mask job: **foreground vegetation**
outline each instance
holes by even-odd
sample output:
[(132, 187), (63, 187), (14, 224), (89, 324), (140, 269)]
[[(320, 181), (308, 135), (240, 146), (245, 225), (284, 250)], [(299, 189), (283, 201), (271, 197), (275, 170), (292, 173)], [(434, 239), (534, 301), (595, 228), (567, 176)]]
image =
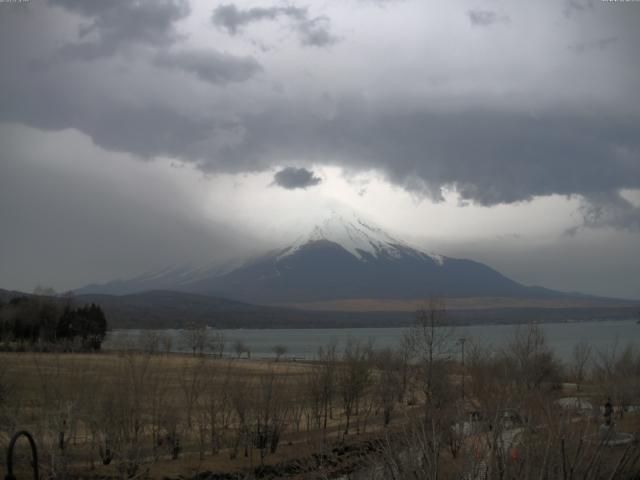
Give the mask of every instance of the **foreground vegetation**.
[[(442, 305), (435, 300), (417, 315), (417, 322), (398, 349), (378, 351), (366, 344), (350, 340), (341, 353), (332, 345), (319, 350), (313, 363), (288, 362), (283, 347), (274, 348), (278, 359), (267, 361), (247, 360), (240, 345), (226, 346), (221, 336), (208, 336), (197, 328), (187, 332), (191, 355), (168, 354), (158, 338), (143, 337), (138, 348), (109, 353), (0, 353), (0, 446), (4, 451), (11, 433), (24, 427), (34, 434), (40, 447), (41, 469), (47, 478), (99, 477), (124, 478), (193, 478), (204, 472), (217, 472), (218, 478), (335, 478), (347, 474), (352, 478), (383, 479), (511, 478), (586, 479), (637, 478), (639, 452), (635, 440), (626, 446), (610, 447), (599, 433), (603, 418), (599, 408), (609, 397), (615, 407), (616, 429), (634, 434), (639, 430), (640, 418), (631, 406), (640, 405), (640, 352), (633, 347), (594, 353), (585, 343), (577, 347), (572, 361), (562, 365), (547, 346), (541, 330), (536, 325), (521, 328), (504, 348), (492, 351), (455, 338), (455, 332), (447, 327)], [(557, 400), (568, 395), (581, 399), (561, 405)]]

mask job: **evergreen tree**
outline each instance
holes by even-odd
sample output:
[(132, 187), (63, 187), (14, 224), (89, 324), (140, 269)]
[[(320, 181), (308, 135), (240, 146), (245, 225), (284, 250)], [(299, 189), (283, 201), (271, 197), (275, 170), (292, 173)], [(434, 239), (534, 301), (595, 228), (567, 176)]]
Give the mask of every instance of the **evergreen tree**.
[(102, 308), (94, 303), (73, 309), (69, 303), (62, 310), (60, 303), (48, 297), (43, 296), (25, 297), (13, 297), (8, 304), (0, 305), (0, 340), (6, 340), (34, 344), (40, 340), (50, 343), (65, 341), (72, 341), (79, 339), (83, 349), (99, 350), (105, 337), (107, 329), (107, 321)]

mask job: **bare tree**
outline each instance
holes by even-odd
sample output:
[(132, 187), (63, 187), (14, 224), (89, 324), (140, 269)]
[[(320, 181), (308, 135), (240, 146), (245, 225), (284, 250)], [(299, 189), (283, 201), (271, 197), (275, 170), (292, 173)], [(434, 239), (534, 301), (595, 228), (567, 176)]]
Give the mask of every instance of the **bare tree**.
[(398, 393), (402, 389), (404, 369), (401, 353), (389, 349), (385, 349), (376, 353), (374, 357), (374, 362), (377, 372), (377, 376), (375, 388), (375, 394), (378, 404), (383, 414), (383, 423), (385, 427), (388, 426), (391, 420), (391, 416), (397, 402), (403, 395)]
[(283, 345), (275, 345), (272, 349), (273, 352), (276, 356), (275, 361), (278, 362), (288, 351), (287, 347)]
[(151, 354), (156, 354), (159, 350), (160, 342), (160, 338), (158, 332), (148, 330), (144, 330), (140, 332), (138, 339), (138, 343), (141, 349), (144, 353)]
[(161, 347), (163, 351), (166, 355), (170, 354), (172, 352), (173, 342), (173, 337), (168, 333), (164, 333), (159, 336), (159, 340)]
[(637, 397), (638, 385), (640, 378), (640, 355), (633, 344), (628, 344), (625, 348), (621, 349), (616, 341), (609, 349), (598, 350), (594, 361), (593, 376), (600, 388), (600, 401), (610, 398), (613, 404), (618, 407), (616, 411), (622, 416), (627, 406)]
[(10, 369), (6, 362), (2, 361), (0, 364), (0, 446), (4, 446), (8, 444), (10, 438), (16, 430), (22, 419), (22, 411), (24, 408), (24, 382), (22, 382), (10, 377)]
[(105, 386), (100, 409), (103, 428), (102, 435), (105, 451), (110, 450), (121, 478), (132, 478), (141, 473), (141, 469), (150, 459), (145, 458), (143, 442), (145, 423), (145, 411), (147, 388), (146, 380), (150, 371), (150, 356), (131, 353), (126, 353), (119, 358), (116, 374), (118, 380)]
[(191, 323), (183, 330), (182, 335), (186, 348), (191, 351), (194, 356), (197, 354), (203, 354), (208, 342), (208, 334), (207, 327), (203, 325), (198, 325)]
[(218, 358), (222, 358), (224, 354), (226, 344), (226, 340), (222, 332), (216, 330), (210, 335), (209, 342), (209, 348), (213, 355)]
[(580, 389), (581, 385), (584, 380), (588, 363), (591, 359), (592, 349), (591, 345), (585, 341), (582, 341), (575, 345), (572, 354), (572, 359), (570, 367), (571, 373), (572, 376), (577, 385), (578, 390)]
[(260, 377), (255, 396), (253, 431), (254, 444), (259, 449), (261, 464), (268, 453), (276, 453), (281, 436), (288, 420), (289, 402), (286, 396), (286, 390), (287, 374), (272, 372)]
[(232, 407), (235, 414), (236, 426), (236, 437), (233, 442), (230, 458), (235, 459), (238, 454), (240, 446), (243, 445), (245, 457), (249, 455), (250, 439), (250, 431), (251, 399), (253, 396), (253, 385), (243, 380), (235, 379), (229, 383), (230, 401)]
[(454, 330), (447, 320), (445, 300), (433, 296), (425, 303), (424, 307), (417, 311), (415, 323), (406, 335), (406, 342), (413, 355), (417, 360), (422, 373), (423, 389), (427, 406), (433, 400), (436, 375), (442, 376), (442, 372), (437, 372), (438, 368), (442, 369), (444, 362), (450, 358), (453, 341)]
[(231, 401), (231, 385), (232, 373), (229, 365), (224, 368), (224, 372), (220, 372), (216, 362), (211, 362), (208, 366), (208, 372), (205, 379), (203, 395), (205, 417), (208, 427), (211, 453), (216, 454), (222, 446), (225, 437), (231, 425), (232, 408)]
[(337, 374), (337, 356), (335, 344), (330, 344), (325, 347), (319, 347), (317, 355), (320, 366), (320, 373), (321, 399), (323, 415), (323, 431), (326, 436), (328, 419), (333, 419), (333, 402), (336, 394)]
[(398, 387), (398, 402), (403, 403), (407, 397), (408, 393), (410, 403), (415, 403), (414, 398), (415, 395), (413, 385), (414, 383), (411, 378), (411, 363), (413, 356), (413, 348), (410, 340), (411, 336), (405, 335), (401, 340), (396, 355), (398, 363), (400, 378), (400, 383)]
[(166, 412), (172, 409), (169, 393), (169, 386), (170, 371), (167, 365), (168, 360), (166, 358), (156, 357), (150, 361), (153, 361), (153, 367), (148, 375), (145, 379), (146, 385), (146, 397), (147, 399), (145, 408), (148, 426), (150, 430), (151, 444), (151, 449), (154, 459), (159, 459), (159, 449), (164, 443), (161, 432), (166, 424), (165, 419)]
[(191, 429), (194, 410), (196, 408), (199, 398), (202, 393), (205, 380), (206, 368), (206, 358), (200, 358), (193, 360), (185, 357), (182, 365), (180, 374), (178, 378), (184, 401), (184, 406), (187, 422), (187, 426)]
[(359, 413), (360, 403), (371, 380), (371, 345), (362, 343), (353, 339), (349, 339), (342, 356), (342, 364), (338, 372), (338, 387), (345, 417), (345, 423), (344, 434), (348, 436), (352, 416)]
[(547, 343), (544, 332), (538, 324), (530, 324), (526, 326), (518, 326), (512, 339), (506, 347), (505, 354), (511, 363), (512, 373), (512, 379), (516, 385), (520, 386), (529, 391), (539, 388), (543, 382), (550, 382), (555, 381), (559, 378), (560, 366), (555, 358), (552, 350)]
[(247, 354), (247, 358), (250, 358), (250, 349), (242, 340), (238, 339), (236, 341), (235, 339), (233, 346), (233, 350), (235, 353), (237, 358), (240, 359), (243, 354), (245, 353)]
[(320, 381), (320, 371), (318, 368), (314, 368), (311, 372), (305, 375), (303, 381), (305, 410), (304, 408), (306, 419), (306, 428), (308, 432), (314, 428), (321, 429), (322, 409), (322, 403)]
[(69, 441), (72, 424), (76, 419), (78, 403), (76, 397), (78, 390), (70, 388), (70, 384), (80, 372), (70, 375), (63, 367), (61, 356), (56, 354), (48, 364), (43, 364), (37, 356), (32, 357), (38, 373), (38, 386), (42, 403), (40, 407), (44, 421), (40, 426), (42, 430), (35, 433), (44, 440), (41, 445), (41, 450), (44, 454), (52, 477), (59, 478), (68, 475), (68, 453), (67, 446)]

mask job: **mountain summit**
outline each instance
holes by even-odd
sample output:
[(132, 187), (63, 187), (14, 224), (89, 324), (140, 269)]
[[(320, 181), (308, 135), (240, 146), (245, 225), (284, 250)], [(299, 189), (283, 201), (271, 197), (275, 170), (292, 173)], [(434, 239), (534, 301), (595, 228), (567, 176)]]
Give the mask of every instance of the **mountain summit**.
[(339, 245), (359, 260), (366, 262), (384, 257), (399, 258), (409, 249), (421, 256), (426, 255), (438, 264), (442, 264), (444, 257), (428, 253), (410, 246), (406, 242), (396, 239), (380, 228), (369, 222), (364, 221), (353, 213), (339, 213), (333, 210), (331, 215), (314, 227), (308, 235), (299, 238), (292, 246), (286, 248), (280, 256), (281, 259), (296, 254), (301, 248), (310, 243), (321, 241), (326, 241)]
[[(333, 212), (328, 217), (314, 226), (309, 232), (287, 247), (250, 260), (225, 274), (215, 270), (175, 271), (152, 276), (152, 280), (125, 282), (117, 282), (119, 293), (133, 293), (145, 284), (161, 285), (165, 289), (224, 297), (264, 304), (323, 301), (345, 299), (419, 299), (434, 295), (451, 297), (547, 297), (561, 294), (536, 287), (526, 287), (510, 279), (486, 265), (469, 260), (457, 259), (430, 253), (396, 238), (352, 213)], [(113, 283), (100, 286), (91, 286), (80, 293), (108, 293), (114, 287)]]

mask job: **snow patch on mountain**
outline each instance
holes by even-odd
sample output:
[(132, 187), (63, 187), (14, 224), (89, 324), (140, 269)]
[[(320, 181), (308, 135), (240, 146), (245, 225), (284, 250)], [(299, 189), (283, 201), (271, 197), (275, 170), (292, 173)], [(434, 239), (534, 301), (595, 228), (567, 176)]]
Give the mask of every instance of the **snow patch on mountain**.
[(370, 222), (366, 222), (353, 213), (339, 213), (334, 211), (330, 216), (320, 223), (313, 227), (310, 233), (299, 238), (294, 244), (287, 248), (279, 255), (278, 261), (294, 254), (310, 242), (325, 240), (338, 244), (359, 260), (365, 262), (372, 258), (388, 257), (398, 259), (408, 255), (415, 255), (424, 259), (428, 258), (438, 265), (443, 265), (445, 257), (422, 250), (392, 236)]

